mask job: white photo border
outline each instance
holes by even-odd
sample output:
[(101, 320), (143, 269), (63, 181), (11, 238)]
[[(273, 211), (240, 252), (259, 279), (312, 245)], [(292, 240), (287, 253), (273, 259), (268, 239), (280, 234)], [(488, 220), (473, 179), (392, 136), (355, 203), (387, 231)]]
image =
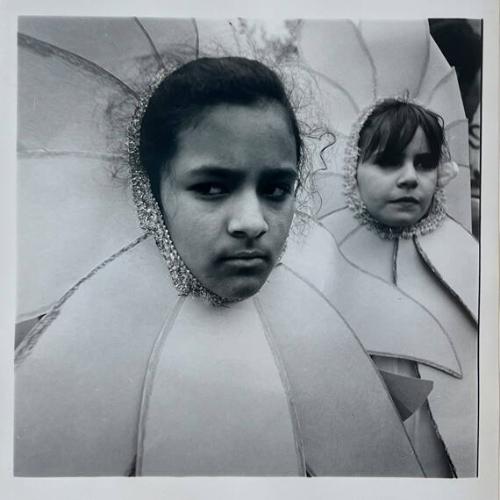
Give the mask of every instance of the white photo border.
[[(498, 287), (499, 212), (498, 208), (499, 68), (499, 5), (497, 0), (329, 0), (259, 0), (235, 2), (230, 0), (166, 0), (116, 0), (76, 2), (65, 0), (3, 0), (0, 6), (0, 64), (2, 69), (0, 150), (2, 157), (2, 180), (0, 184), (0, 229), (3, 236), (0, 253), (0, 416), (0, 496), (4, 498), (48, 500), (129, 499), (169, 498), (177, 500), (212, 499), (297, 499), (320, 500), (327, 498), (352, 499), (385, 499), (493, 500), (498, 498), (499, 452)], [(481, 235), (480, 413), (479, 478), (475, 479), (329, 478), (155, 478), (49, 478), (40, 479), (14, 478), (12, 472), (13, 442), (13, 358), (16, 258), (16, 167), (17, 19), (18, 15), (185, 17), (322, 18), (368, 18), (391, 19), (422, 18), (464, 18), (483, 19), (483, 55)]]

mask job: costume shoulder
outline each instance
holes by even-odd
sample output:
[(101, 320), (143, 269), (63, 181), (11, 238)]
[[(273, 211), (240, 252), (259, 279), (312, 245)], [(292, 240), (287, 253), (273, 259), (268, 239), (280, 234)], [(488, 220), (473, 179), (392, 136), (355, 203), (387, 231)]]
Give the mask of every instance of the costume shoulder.
[[(375, 276), (346, 259), (329, 230), (311, 222), (309, 233), (303, 238), (297, 238), (290, 240), (283, 262), (304, 280), (319, 290), (326, 299), (342, 316), (353, 329), (367, 351), (373, 354), (398, 357), (419, 361), (441, 369), (459, 377), (461, 370), (455, 352), (448, 337), (440, 324), (422, 305), (395, 285)], [(377, 241), (383, 241), (372, 233), (366, 232)], [(368, 254), (366, 246), (363, 250)]]
[(478, 317), (479, 285), (479, 245), (476, 239), (460, 224), (448, 216), (441, 227), (431, 233), (415, 238), (417, 250), (424, 261), (433, 273), (437, 277), (453, 296), (467, 311), (477, 323)]
[(126, 475), (134, 458), (136, 423), (144, 373), (153, 342), (176, 303), (177, 297), (170, 284), (165, 264), (151, 239), (142, 239), (93, 274), (60, 304), (58, 310), (47, 315), (54, 320), (36, 338), (30, 333), (18, 349), (16, 368), (15, 433), (15, 475), (59, 476), (70, 475), (76, 470), (83, 475)]
[(360, 227), (359, 221), (354, 218), (351, 210), (346, 206), (326, 214), (318, 216), (319, 223), (329, 231), (336, 240), (340, 246), (344, 241), (347, 238)]

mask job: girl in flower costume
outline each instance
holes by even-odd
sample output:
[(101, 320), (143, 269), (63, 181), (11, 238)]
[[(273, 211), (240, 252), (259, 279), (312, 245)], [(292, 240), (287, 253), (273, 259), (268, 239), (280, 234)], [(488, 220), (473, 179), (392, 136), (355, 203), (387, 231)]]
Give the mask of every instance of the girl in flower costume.
[[(478, 376), (478, 244), (470, 233), (470, 197), (467, 155), (467, 127), (455, 75), (429, 36), (427, 22), (345, 22), (334, 30), (322, 23), (304, 23), (301, 34), (301, 55), (318, 81), (327, 126), (336, 136), (336, 144), (324, 150), (325, 167), (316, 171), (315, 178), (318, 193), (317, 220), (336, 241), (339, 249), (318, 264), (323, 274), (302, 266), (303, 270), (361, 336), (361, 341), (386, 379), (395, 401), (404, 408), (404, 399), (420, 394), (420, 405), (403, 410), (406, 429), (427, 475), (433, 477), (469, 477), (477, 474)], [(433, 317), (439, 328), (431, 333), (422, 327), (417, 316), (407, 315), (396, 298), (390, 296), (394, 291), (401, 292)], [(369, 303), (373, 295), (359, 279), (348, 279), (345, 261), (379, 281), (377, 304)], [(311, 239), (301, 250), (301, 259), (320, 256), (327, 238), (323, 235)], [(319, 38), (326, 46), (321, 55), (312, 50)], [(290, 254), (289, 266), (299, 269), (300, 257)], [(386, 328), (389, 316), (395, 319), (391, 329)]]

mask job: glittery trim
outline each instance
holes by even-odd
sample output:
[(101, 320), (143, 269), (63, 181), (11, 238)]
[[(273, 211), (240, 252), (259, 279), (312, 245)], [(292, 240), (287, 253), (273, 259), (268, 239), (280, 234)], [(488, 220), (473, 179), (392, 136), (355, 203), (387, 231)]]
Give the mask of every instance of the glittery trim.
[[(438, 228), (443, 222), (446, 216), (446, 203), (444, 191), (441, 187), (436, 189), (428, 214), (416, 223), (402, 228), (388, 226), (375, 219), (369, 212), (359, 193), (357, 181), (357, 170), (360, 151), (358, 147), (360, 132), (365, 122), (377, 106), (388, 99), (383, 98), (377, 100), (368, 107), (364, 109), (352, 126), (344, 153), (344, 193), (348, 206), (354, 213), (355, 217), (362, 225), (366, 225), (368, 229), (375, 232), (383, 239), (394, 239), (398, 238), (409, 239), (415, 236), (427, 234)], [(403, 102), (413, 102), (422, 105), (406, 97), (394, 97), (393, 99)]]
[(151, 96), (163, 80), (174, 68), (165, 68), (160, 71), (148, 89), (140, 98), (129, 128), (128, 139), (128, 150), (133, 196), (140, 225), (145, 232), (153, 237), (161, 254), (166, 260), (168, 269), (174, 286), (181, 296), (191, 295), (202, 298), (216, 307), (236, 300), (221, 297), (207, 289), (191, 272), (181, 258), (176, 249), (164, 221), (163, 215), (159, 205), (152, 193), (150, 181), (143, 168), (140, 158), (140, 132), (142, 120), (147, 108)]

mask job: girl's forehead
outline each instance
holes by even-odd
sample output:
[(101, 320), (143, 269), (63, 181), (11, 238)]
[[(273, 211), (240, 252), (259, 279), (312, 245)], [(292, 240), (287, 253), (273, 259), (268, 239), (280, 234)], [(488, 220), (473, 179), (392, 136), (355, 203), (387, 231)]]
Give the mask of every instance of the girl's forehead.
[(178, 174), (190, 174), (199, 171), (211, 173), (218, 171), (222, 176), (232, 171), (253, 175), (263, 171), (275, 169), (290, 169), (297, 170), (296, 145), (283, 106), (270, 104), (266, 106), (221, 105), (207, 111), (196, 124), (180, 133), (177, 151), (170, 165)]
[[(414, 130), (400, 131), (392, 131), (392, 133), (383, 133), (379, 135), (378, 142), (371, 143), (372, 150), (371, 155), (382, 153), (397, 154), (414, 151), (430, 151), (430, 143), (429, 138), (422, 127), (419, 124)], [(365, 144), (361, 146), (361, 151), (370, 144), (370, 141), (365, 141)], [(375, 136), (373, 139), (377, 139)]]

